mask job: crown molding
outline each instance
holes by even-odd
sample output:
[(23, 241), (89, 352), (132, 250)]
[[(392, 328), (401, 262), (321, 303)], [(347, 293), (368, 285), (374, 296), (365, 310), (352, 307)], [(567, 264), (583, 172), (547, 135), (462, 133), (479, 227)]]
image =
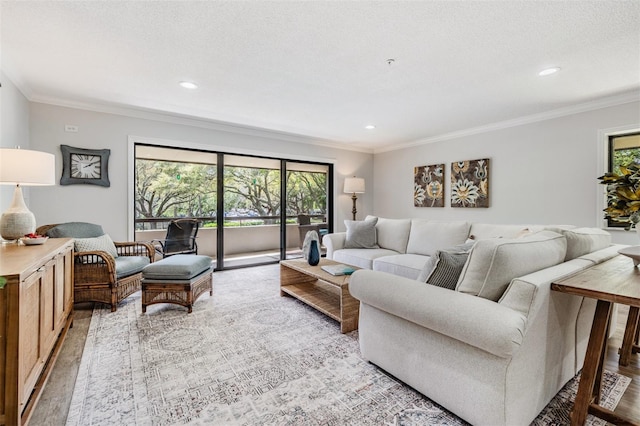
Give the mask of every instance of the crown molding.
[(26, 97), (31, 102), (84, 110), (163, 122), (196, 127), (230, 133), (283, 141), (312, 145), (342, 150), (373, 154), (373, 149), (349, 146), (335, 141), (281, 131), (249, 126), (182, 114), (161, 111), (138, 107), (113, 105), (65, 100), (57, 98), (38, 96)]
[(538, 122), (594, 110), (635, 102), (640, 102), (640, 91), (636, 90), (567, 107), (561, 108), (517, 118), (453, 132), (405, 143), (374, 149), (374, 154), (382, 153), (420, 146), (432, 143), (469, 136)]

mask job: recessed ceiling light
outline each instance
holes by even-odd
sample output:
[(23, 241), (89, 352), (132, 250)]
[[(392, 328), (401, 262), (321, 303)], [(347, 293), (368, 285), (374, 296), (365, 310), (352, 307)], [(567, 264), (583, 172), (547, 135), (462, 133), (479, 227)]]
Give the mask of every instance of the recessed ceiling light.
[(367, 126), (366, 124), (365, 129), (372, 130), (376, 128), (376, 126), (371, 124), (368, 125)]
[(539, 72), (539, 76), (545, 76), (553, 74), (559, 71), (561, 69), (558, 67), (552, 67), (543, 70)]
[(198, 87), (195, 83), (187, 81), (183, 81), (179, 83), (183, 88), (190, 89), (197, 89)]

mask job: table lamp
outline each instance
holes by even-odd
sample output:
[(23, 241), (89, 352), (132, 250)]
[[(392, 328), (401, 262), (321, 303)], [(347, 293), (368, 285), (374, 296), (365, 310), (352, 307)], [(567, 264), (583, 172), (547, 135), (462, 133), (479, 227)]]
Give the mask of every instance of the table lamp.
[(13, 149), (9, 148), (0, 148), (0, 185), (16, 185), (11, 206), (3, 212), (0, 221), (0, 236), (5, 240), (15, 240), (35, 231), (36, 223), (34, 215), (27, 207), (24, 201), (21, 186), (42, 186), (55, 184), (55, 155), (38, 151), (22, 149), (18, 148)]
[(356, 220), (356, 212), (357, 214), (356, 204), (357, 198), (356, 193), (365, 193), (365, 181), (363, 178), (359, 178), (355, 177), (349, 178), (345, 178), (344, 187), (344, 193), (352, 193), (353, 206), (352, 210), (353, 220)]

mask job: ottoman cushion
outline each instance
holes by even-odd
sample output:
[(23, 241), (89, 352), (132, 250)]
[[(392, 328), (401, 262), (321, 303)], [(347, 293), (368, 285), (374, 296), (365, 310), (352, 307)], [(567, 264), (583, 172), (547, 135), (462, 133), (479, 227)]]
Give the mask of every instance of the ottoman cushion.
[(197, 255), (175, 255), (150, 264), (144, 267), (142, 271), (144, 279), (159, 280), (188, 280), (211, 268), (211, 258), (207, 256)]

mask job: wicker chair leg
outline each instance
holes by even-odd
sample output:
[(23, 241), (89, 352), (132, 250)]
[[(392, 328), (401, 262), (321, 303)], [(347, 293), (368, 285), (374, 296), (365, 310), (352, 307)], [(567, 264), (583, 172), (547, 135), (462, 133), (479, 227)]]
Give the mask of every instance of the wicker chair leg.
[(115, 286), (112, 286), (111, 291), (111, 312), (116, 312), (117, 308), (118, 299), (117, 296), (117, 290)]

